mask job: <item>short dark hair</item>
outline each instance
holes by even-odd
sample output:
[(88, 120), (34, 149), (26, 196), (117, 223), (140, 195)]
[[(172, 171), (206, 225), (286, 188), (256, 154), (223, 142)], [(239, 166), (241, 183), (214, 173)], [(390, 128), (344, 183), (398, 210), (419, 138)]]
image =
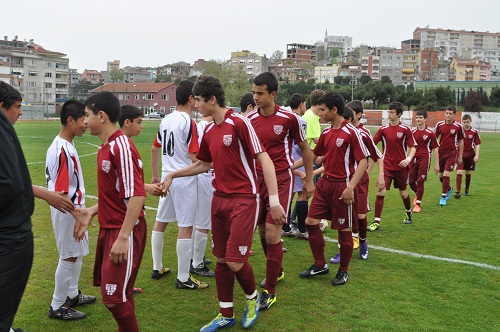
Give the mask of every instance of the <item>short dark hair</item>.
[(276, 92), (277, 92), (278, 88), (278, 81), (275, 75), (270, 72), (265, 72), (260, 74), (254, 78), (253, 83), (257, 86), (261, 86), (266, 85), (266, 89), (269, 93)]
[(189, 97), (193, 95), (192, 91), (194, 84), (194, 82), (188, 80), (184, 80), (179, 83), (179, 84), (176, 90), (176, 100), (178, 105), (185, 105), (189, 101)]
[(220, 107), (225, 107), (225, 95), (224, 90), (220, 81), (217, 77), (210, 75), (201, 75), (197, 80), (193, 88), (192, 92), (194, 96), (198, 96), (202, 97), (207, 102), (213, 95), (217, 100), (217, 102)]
[(298, 93), (294, 93), (290, 98), (290, 106), (292, 110), (293, 110), (297, 109), (300, 105), (302, 103), (306, 101), (306, 99), (303, 94)]
[(426, 111), (424, 110), (419, 110), (416, 112), (416, 116), (423, 116), (426, 120), (428, 116)]
[(75, 120), (77, 120), (85, 116), (85, 105), (79, 101), (73, 100), (67, 100), (63, 105), (60, 112), (60, 120), (62, 125), (66, 125), (67, 124), (67, 120), (70, 116)]
[(241, 112), (245, 112), (248, 106), (248, 105), (252, 105), (252, 108), (255, 108), (255, 102), (253, 98), (253, 94), (250, 92), (249, 92), (242, 96), (240, 103)]
[(391, 102), (388, 106), (388, 110), (395, 110), (397, 115), (402, 115), (403, 113), (403, 107), (404, 107), (402, 103), (395, 101), (396, 102)]
[(363, 104), (358, 100), (352, 100), (345, 105), (350, 108), (357, 114), (362, 113), (363, 113)]
[(93, 113), (97, 115), (101, 111), (107, 114), (110, 122), (114, 124), (118, 121), (120, 114), (120, 103), (117, 97), (113, 93), (106, 91), (102, 91), (89, 96), (85, 102), (85, 107), (89, 108)]
[(313, 90), (310, 95), (310, 102), (311, 106), (315, 106), (319, 105), (318, 101), (325, 93), (325, 91), (318, 89), (317, 90)]
[(337, 111), (340, 116), (344, 116), (344, 110), (345, 104), (343, 96), (340, 93), (336, 92), (332, 92), (330, 91), (321, 96), (318, 101), (317, 105), (325, 104), (329, 110), (333, 110), (334, 107), (337, 107)]
[(354, 113), (353, 109), (347, 106), (345, 106), (344, 109), (343, 116), (345, 120), (348, 120), (352, 122), (354, 118)]
[(472, 119), (470, 115), (468, 114), (464, 114), (462, 117), (462, 121), (465, 120), (473, 121), (472, 120)]
[(132, 105), (123, 105), (122, 107), (121, 105), (121, 110), (118, 122), (121, 129), (123, 127), (124, 123), (127, 119), (133, 122), (136, 118), (141, 117), (144, 115), (143, 111), (136, 106)]
[(22, 97), (20, 93), (14, 88), (10, 85), (2, 81), (0, 81), (0, 103), (3, 103), (4, 108), (8, 109), (9, 108), (16, 102), (14, 101), (22, 101)]
[(452, 105), (450, 105), (446, 107), (445, 111), (448, 110), (450, 110), (454, 112), (455, 115), (456, 113), (456, 107)]

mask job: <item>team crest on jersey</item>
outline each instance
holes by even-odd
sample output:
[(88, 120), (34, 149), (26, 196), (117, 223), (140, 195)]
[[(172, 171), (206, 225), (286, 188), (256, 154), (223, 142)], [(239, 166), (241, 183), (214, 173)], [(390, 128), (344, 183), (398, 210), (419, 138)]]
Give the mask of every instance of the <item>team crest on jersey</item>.
[(397, 135), (398, 138), (400, 138), (404, 135), (403, 134), (402, 132), (398, 132)]
[(425, 140), (427, 140), (428, 136), (426, 135), (424, 135), (423, 138)]
[(456, 130), (455, 132), (455, 129), (451, 129), (450, 132), (451, 134), (455, 134)]
[(248, 247), (246, 246), (239, 246), (239, 250), (242, 256), (243, 256), (247, 253)]
[(473, 138), (473, 135), (468, 135), (468, 138), (471, 139)]
[(341, 147), (343, 145), (344, 141), (344, 139), (342, 138), (337, 138), (336, 143), (337, 147)]
[(345, 218), (338, 218), (338, 222), (341, 226), (342, 225), (345, 223)]
[(426, 175), (422, 175), (422, 179), (425, 179), (426, 177)]
[(110, 296), (114, 294), (117, 288), (117, 285), (115, 284), (106, 284), (106, 287), (105, 285), (107, 295), (111, 295)]
[(274, 125), (274, 132), (278, 135), (280, 135), (283, 131), (283, 125)]
[(232, 135), (224, 135), (223, 137), (223, 141), (224, 145), (228, 146), (231, 145), (232, 141)]
[(106, 172), (104, 173), (109, 173), (111, 164), (109, 160), (103, 160), (102, 163), (102, 171)]

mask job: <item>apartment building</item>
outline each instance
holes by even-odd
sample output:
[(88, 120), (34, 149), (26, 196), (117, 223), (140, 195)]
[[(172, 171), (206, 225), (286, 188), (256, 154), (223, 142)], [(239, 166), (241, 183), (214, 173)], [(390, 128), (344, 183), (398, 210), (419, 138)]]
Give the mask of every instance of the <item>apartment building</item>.
[(339, 57), (347, 56), (346, 55), (354, 50), (352, 44), (352, 37), (346, 36), (328, 36), (328, 32), (325, 30), (325, 36), (323, 44), (324, 46), (325, 58), (327, 59), (331, 58), (330, 54), (332, 49), (336, 49), (339, 50)]
[(331, 83), (333, 83), (336, 76), (338, 76), (338, 70), (340, 66), (336, 64), (332, 64), (334, 65), (319, 66), (315, 66), (314, 69), (314, 78), (316, 83), (324, 83), (327, 81)]
[(232, 52), (231, 53), (230, 63), (232, 67), (239, 67), (246, 72), (249, 79), (254, 78), (260, 74), (264, 72), (268, 71), (269, 60), (265, 54), (261, 56), (248, 50)]
[(480, 61), (476, 59), (463, 59), (455, 58), (451, 61), (450, 68), (455, 70), (455, 81), (490, 81), (490, 71), (491, 67), (490, 63), (484, 61)]
[(286, 59), (290, 60), (294, 63), (300, 63), (304, 62), (309, 63), (314, 63), (317, 59), (316, 53), (317, 51), (315, 45), (310, 45), (304, 44), (294, 43), (292, 44), (287, 44)]

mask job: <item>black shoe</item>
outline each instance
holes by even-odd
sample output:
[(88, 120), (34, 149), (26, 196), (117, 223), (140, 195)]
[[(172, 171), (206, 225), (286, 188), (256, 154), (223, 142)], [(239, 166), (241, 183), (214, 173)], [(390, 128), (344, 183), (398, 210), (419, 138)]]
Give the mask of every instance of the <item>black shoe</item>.
[(204, 263), (202, 263), (195, 268), (191, 265), (190, 268), (190, 272), (193, 274), (200, 275), (198, 276), (214, 277), (214, 272), (212, 271), (207, 267), (202, 264)]
[(467, 189), (465, 189), (464, 196), (469, 196), (470, 194), (469, 195), (469, 190)]
[(460, 199), (461, 197), (461, 193), (460, 192), (456, 192), (454, 196), (456, 199)]
[[(277, 282), (283, 280), (285, 276), (285, 275), (283, 267), (282, 266), (281, 271), (277, 278)], [(260, 287), (265, 288), (266, 282), (266, 278), (265, 278), (261, 281), (260, 286)]]
[(181, 282), (178, 278), (176, 281), (176, 287), (179, 289), (202, 289), (207, 288), (209, 287), (208, 283), (197, 280), (190, 276), (188, 280), (185, 282)]
[(327, 264), (325, 264), (324, 267), (318, 267), (314, 265), (311, 265), (307, 270), (300, 273), (300, 277), (305, 278), (310, 278), (314, 277), (318, 275), (328, 274), (329, 272), (329, 268)]
[(203, 259), (203, 264), (206, 265), (212, 264), (212, 261), (211, 260), (206, 258), (205, 256)]
[(68, 306), (63, 305), (59, 309), (55, 310), (54, 311), (52, 307), (49, 308), (48, 317), (51, 318), (63, 320), (75, 320), (82, 319), (86, 317), (86, 314), (82, 312), (74, 310)]
[(97, 301), (95, 296), (87, 295), (82, 294), (80, 290), (79, 290), (77, 296), (71, 299), (67, 296), (66, 303), (69, 307), (73, 308), (82, 305), (87, 304), (91, 304)]
[(157, 280), (166, 275), (170, 273), (170, 269), (165, 267), (163, 267), (160, 271), (156, 270), (153, 270), (151, 275), (152, 279), (156, 279)]
[(339, 269), (335, 277), (332, 281), (332, 284), (335, 286), (342, 285), (346, 283), (348, 279), (348, 273), (340, 269)]
[(259, 304), (259, 310), (264, 310), (268, 308), (276, 302), (276, 295), (272, 293), (270, 293), (266, 290), (264, 290), (261, 295), (260, 297)]
[(17, 328), (12, 330), (15, 332), (24, 332), (21, 328)]

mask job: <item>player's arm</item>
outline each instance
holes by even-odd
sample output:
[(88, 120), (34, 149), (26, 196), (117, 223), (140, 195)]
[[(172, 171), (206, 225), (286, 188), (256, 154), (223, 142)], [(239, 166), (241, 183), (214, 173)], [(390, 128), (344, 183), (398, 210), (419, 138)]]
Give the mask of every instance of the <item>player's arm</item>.
[(475, 163), (477, 163), (479, 159), (480, 149), (480, 144), (477, 144), (475, 147), (475, 155), (473, 159)]
[(161, 196), (162, 193), (161, 188), (159, 183), (154, 183), (150, 184), (144, 184), (145, 189), (147, 192), (148, 193), (153, 196)]
[(313, 159), (312, 153), (310, 147), (305, 140), (297, 144), (301, 152), (302, 158), (305, 168), (306, 176), (305, 180), (303, 184), (303, 191), (308, 199), (311, 196), (314, 190), (313, 177)]
[(152, 178), (151, 182), (154, 183), (159, 183), (161, 179), (159, 173), (159, 155), (162, 147), (158, 147), (154, 145), (152, 145), (151, 152), (151, 160), (152, 174)]
[(93, 206), (88, 208), (78, 208), (74, 211), (78, 214), (78, 218), (73, 215), (75, 218), (74, 234), (73, 235), (76, 241), (83, 239), (85, 231), (86, 231), (91, 223), (93, 218), (98, 212), (98, 203)]
[(459, 141), (459, 151), (457, 160), (457, 164), (461, 164), (463, 161), (463, 156), (464, 144), (464, 140), (462, 139), (460, 140)]
[(129, 243), (129, 237), (142, 210), (145, 200), (145, 196), (133, 196), (128, 199), (127, 209), (125, 216), (124, 221), (121, 228), (117, 238), (113, 244), (110, 253), (110, 259), (114, 264), (118, 264), (122, 263), (127, 260), (128, 251)]
[(358, 161), (358, 165), (354, 174), (347, 186), (342, 193), (340, 198), (339, 199), (343, 200), (344, 204), (348, 205), (352, 205), (354, 201), (354, 190), (356, 186), (362, 178), (367, 167), (367, 160), (368, 159), (364, 158)]
[(432, 150), (434, 155), (434, 169), (435, 173), (439, 173), (439, 147), (437, 147)]
[(414, 147), (410, 147), (408, 156), (399, 163), (399, 166), (404, 168), (408, 166), (413, 158), (416, 152), (416, 148)]
[[(378, 167), (378, 173), (376, 183), (377, 188), (380, 190), (384, 189), (385, 187), (384, 168), (384, 163), (383, 158), (378, 158), (376, 162)], [(373, 160), (370, 164), (373, 165), (375, 165), (374, 164)], [(370, 171), (371, 173), (371, 168)]]
[(186, 167), (167, 174), (164, 180), (161, 184), (162, 190), (162, 194), (165, 195), (167, 194), (174, 178), (192, 176), (202, 173), (207, 172), (211, 167), (211, 163), (199, 160), (192, 164)]
[(261, 164), (263, 172), (265, 182), (268, 190), (269, 196), (269, 201), (270, 211), (273, 221), (277, 224), (284, 224), (286, 221), (286, 215), (284, 210), (279, 201), (278, 189), (275, 170), (273, 163), (269, 156), (266, 152), (262, 152), (257, 155), (257, 161)]
[(47, 202), (47, 203), (61, 212), (64, 213), (75, 210), (75, 208), (73, 204), (65, 192), (58, 192), (50, 191), (36, 185), (32, 185), (33, 193), (35, 197), (42, 199)]

